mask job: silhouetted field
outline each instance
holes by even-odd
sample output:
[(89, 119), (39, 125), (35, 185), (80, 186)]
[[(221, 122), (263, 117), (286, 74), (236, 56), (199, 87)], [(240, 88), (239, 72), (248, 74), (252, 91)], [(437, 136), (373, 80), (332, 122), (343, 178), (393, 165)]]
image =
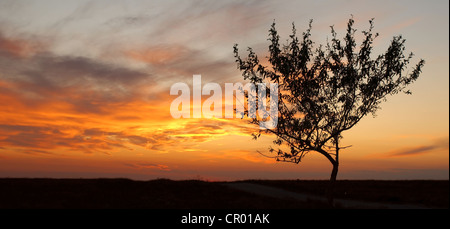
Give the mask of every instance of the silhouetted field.
[[(449, 208), (449, 181), (441, 180), (352, 180), (338, 180), (335, 189), (335, 198), (369, 201), (372, 202), (398, 204), (411, 204), (433, 208)], [(325, 180), (254, 180), (245, 182), (249, 182), (276, 187), (295, 192), (307, 193), (324, 196), (329, 182)]]
[(193, 180), (183, 181), (175, 181), (163, 179), (148, 181), (136, 181), (125, 179), (0, 179), (0, 208), (84, 208), (105, 209), (114, 208), (127, 209), (132, 208), (163, 209), (258, 209), (273, 208), (277, 209), (290, 208), (314, 208), (327, 206), (321, 203), (303, 203), (290, 200), (283, 200), (258, 196), (253, 194), (235, 190), (216, 183)]
[[(207, 182), (194, 180), (176, 181), (161, 179), (149, 181), (136, 181), (125, 179), (20, 179), (6, 178), (0, 180), (0, 208), (59, 208), (82, 209), (88, 208), (101, 209), (119, 208), (124, 209), (136, 208), (149, 209), (293, 209), (328, 208), (328, 204), (317, 201), (299, 201), (291, 199), (281, 199), (253, 194), (228, 187), (219, 182)], [(338, 181), (336, 192), (338, 198), (345, 198), (398, 203), (413, 203), (431, 207), (448, 208), (449, 181)], [(274, 181), (253, 180), (245, 182), (252, 182), (282, 188), (290, 191), (323, 194), (327, 185), (327, 181), (288, 181), (278, 180)]]

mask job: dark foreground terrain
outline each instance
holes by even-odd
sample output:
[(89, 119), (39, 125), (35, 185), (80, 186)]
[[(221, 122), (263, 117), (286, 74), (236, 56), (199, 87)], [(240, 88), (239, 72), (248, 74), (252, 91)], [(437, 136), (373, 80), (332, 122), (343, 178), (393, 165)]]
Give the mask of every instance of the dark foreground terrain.
[[(0, 180), (0, 208), (64, 208), (77, 209), (82, 208), (107, 209), (111, 208), (182, 209), (290, 209), (329, 208), (326, 203), (315, 200), (300, 201), (296, 199), (272, 197), (239, 190), (220, 182), (208, 182), (192, 180), (186, 181), (175, 181), (163, 179), (148, 181), (136, 181), (125, 179), (18, 179), (6, 178)], [(435, 208), (449, 208), (449, 181), (338, 181), (336, 188), (336, 198), (398, 204), (407, 204)], [(310, 195), (324, 195), (327, 185), (327, 181), (257, 180), (242, 181), (242, 182), (274, 187), (288, 191)]]

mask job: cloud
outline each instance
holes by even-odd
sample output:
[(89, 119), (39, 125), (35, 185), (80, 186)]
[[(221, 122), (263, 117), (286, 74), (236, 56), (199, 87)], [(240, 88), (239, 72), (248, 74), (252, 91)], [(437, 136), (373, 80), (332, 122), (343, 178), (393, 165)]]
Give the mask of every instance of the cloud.
[[(96, 15), (102, 4), (90, 2), (73, 7), (61, 7), (64, 13), (58, 14), (58, 20), (44, 23), (40, 33), (25, 29), (23, 33), (11, 29), (7, 37), (0, 26), (0, 100), (0, 144), (29, 152), (48, 151), (77, 151), (87, 153), (103, 153), (140, 148), (159, 152), (177, 150), (227, 135), (248, 135), (258, 129), (246, 124), (246, 120), (228, 120), (224, 119), (206, 120), (172, 120), (168, 109), (172, 98), (168, 95), (169, 83), (181, 81), (189, 82), (193, 74), (202, 74), (204, 82), (211, 81), (221, 83), (239, 75), (234, 62), (232, 47), (238, 37), (251, 37), (253, 32), (265, 33), (261, 40), (266, 40), (267, 27), (272, 20), (267, 21), (267, 15), (273, 11), (274, 3), (255, 1), (232, 1), (222, 2), (200, 1), (178, 3), (163, 1), (157, 4), (149, 3), (144, 5), (159, 8), (153, 12), (145, 9), (133, 10), (129, 13)], [(46, 46), (38, 46), (46, 39), (45, 35), (52, 39)], [(109, 6), (101, 12), (109, 12)]]
[[(91, 2), (84, 3), (72, 9), (64, 8), (65, 16), (57, 22), (45, 27), (51, 31), (51, 44), (37, 48), (46, 37), (10, 30), (7, 37), (0, 26), (0, 64), (2, 68), (0, 79), (1, 97), (9, 100), (16, 108), (40, 110), (58, 108), (58, 112), (73, 114), (94, 114), (109, 115), (117, 109), (139, 101), (147, 101), (161, 104), (161, 92), (168, 94), (169, 83), (191, 78), (193, 74), (203, 74), (205, 81), (224, 81), (235, 73), (236, 69), (232, 56), (232, 42), (226, 47), (218, 44), (228, 35), (229, 39), (239, 33), (246, 33), (260, 23), (264, 15), (253, 13), (248, 15), (248, 8), (263, 12), (269, 11), (267, 4), (256, 1), (245, 2), (235, 1), (223, 3), (219, 2), (198, 1), (182, 3), (146, 4), (143, 5), (168, 9), (152, 11), (140, 10), (118, 16), (96, 18), (95, 11), (102, 7)], [(86, 39), (80, 40), (90, 50), (79, 49), (72, 52), (58, 52), (59, 47), (70, 47), (73, 41), (65, 39), (70, 32), (64, 30), (66, 26), (76, 27), (86, 17), (94, 21), (101, 31), (109, 31), (109, 39), (102, 39), (108, 44), (98, 43), (99, 34), (86, 30)], [(130, 25), (134, 25), (149, 34), (144, 42), (128, 42), (133, 38), (124, 40), (104, 27), (112, 26), (128, 33)], [(119, 120), (140, 120), (141, 116), (125, 114), (114, 116)], [(233, 26), (218, 26), (225, 18), (238, 22)], [(95, 53), (114, 53), (105, 59), (96, 55), (89, 55), (91, 49)], [(140, 62), (148, 65), (143, 68), (131, 68), (129, 62), (133, 63)], [(230, 52), (225, 56), (220, 51), (224, 48)]]
[(25, 58), (30, 56), (36, 53), (40, 49), (42, 45), (35, 41), (34, 42), (26, 39), (20, 38), (12, 38), (6, 37), (5, 34), (4, 35), (0, 29), (0, 56), (6, 56), (6, 57), (15, 59), (20, 58)]
[(143, 163), (124, 163), (123, 165), (137, 169), (153, 169), (165, 171), (171, 171), (171, 169), (169, 167), (169, 166), (161, 164)]
[(144, 45), (141, 47), (136, 47), (124, 51), (124, 55), (134, 61), (141, 62), (147, 64), (152, 73), (155, 80), (159, 80), (162, 84), (167, 83), (183, 82), (190, 83), (194, 74), (201, 74), (204, 81), (221, 82), (227, 82), (227, 79), (235, 74), (235, 64), (232, 55), (232, 51), (229, 47), (228, 54), (229, 52), (228, 58), (220, 58), (214, 57), (214, 54), (205, 49), (197, 49), (189, 48), (183, 45), (175, 44), (153, 45)]
[(46, 51), (42, 51), (25, 56), (22, 42), (14, 42), (3, 39), (0, 32), (0, 64), (2, 68), (0, 75), (0, 86), (1, 92), (0, 97), (8, 97), (10, 100), (29, 108), (37, 106), (41, 107), (51, 104), (57, 104), (62, 105), (74, 112), (85, 113), (105, 113), (111, 105), (151, 99), (152, 92), (151, 87), (158, 87), (150, 73), (132, 69), (127, 67), (104, 62), (87, 57), (75, 56), (62, 56)]
[(136, 86), (153, 83), (149, 74), (119, 66), (115, 66), (85, 57), (63, 56), (57, 56), (49, 53), (37, 54), (23, 63), (30, 67), (25, 69), (18, 67), (14, 75), (14, 79), (8, 78), (16, 82), (20, 86), (36, 92), (42, 95), (53, 95), (57, 94), (64, 95), (71, 95), (62, 93), (67, 89), (87, 93), (98, 97), (93, 99), (105, 99), (116, 100), (130, 97), (134, 95)]
[(131, 150), (130, 145), (136, 145), (146, 147), (151, 140), (143, 136), (134, 135), (130, 135), (123, 132), (113, 132), (96, 128), (81, 130), (79, 126), (60, 126), (56, 125), (50, 126), (32, 126), (6, 125), (2, 124), (0, 127), (0, 143), (4, 146), (22, 149), (23, 152), (31, 154), (42, 153), (48, 153), (48, 150), (73, 150), (88, 153), (100, 152), (105, 153), (109, 151), (114, 151), (120, 149), (124, 149)]
[[(166, 2), (161, 6), (153, 7), (164, 7), (164, 13), (140, 13), (118, 17), (112, 20), (114, 25), (125, 30), (133, 29), (136, 25), (144, 28), (147, 34), (141, 35), (147, 39), (141, 41), (137, 40), (130, 45), (128, 41), (122, 44), (123, 54), (132, 60), (148, 64), (155, 77), (169, 81), (177, 82), (191, 78), (193, 74), (202, 74), (205, 80), (216, 82), (226, 82), (231, 78), (240, 75), (236, 69), (232, 49), (237, 37), (248, 37), (248, 33), (267, 31), (266, 16), (271, 12), (272, 6), (266, 2), (256, 1), (230, 1), (222, 2), (200, 1), (178, 3)], [(263, 26), (264, 30), (259, 29)]]
[(415, 156), (430, 153), (438, 149), (449, 149), (449, 137), (441, 139), (435, 141), (434, 144), (428, 145), (422, 145), (408, 148), (395, 150), (391, 152), (384, 154), (387, 157), (398, 157)]
[(160, 87), (148, 71), (134, 69), (121, 64), (107, 62), (89, 57), (72, 55), (59, 55), (47, 49), (38, 49), (34, 52), (29, 52), (31, 44), (38, 43), (22, 37), (17, 34), (6, 37), (0, 30), (0, 65), (3, 69), (0, 73), (0, 144), (8, 149), (13, 149), (17, 152), (35, 155), (59, 151), (64, 152), (73, 151), (87, 153), (108, 153), (120, 150), (131, 150), (136, 146), (149, 149), (164, 145), (166, 138), (160, 136), (152, 137), (147, 132), (137, 131), (131, 127), (145, 124), (147, 129), (152, 129), (155, 121), (161, 123), (170, 117), (168, 110), (167, 92), (163, 93), (152, 89)]
[(33, 155), (43, 155), (41, 154), (45, 155), (54, 154), (47, 151), (39, 150), (25, 150), (21, 152), (23, 153)]
[(402, 150), (390, 153), (389, 157), (397, 157), (408, 156), (412, 156), (427, 153), (432, 150), (437, 148), (436, 146), (432, 145), (430, 146), (420, 146), (412, 148), (409, 148), (405, 150)]
[(142, 50), (142, 49), (127, 51), (126, 50), (125, 54), (133, 59), (147, 63), (153, 65), (161, 65), (172, 64), (177, 61), (189, 51), (186, 47), (178, 45), (156, 45), (158, 46), (148, 47)]
[[(170, 150), (178, 150), (183, 151), (185, 147), (191, 146), (195, 144), (209, 141), (225, 135), (242, 135), (243, 130), (250, 131), (245, 129), (243, 124), (237, 124), (223, 120), (212, 120), (191, 119), (187, 120), (170, 120), (172, 124), (167, 123), (169, 126), (174, 124), (179, 125), (175, 128), (158, 128), (152, 125), (144, 126), (132, 126), (112, 127), (107, 124), (92, 128), (85, 128), (89, 125), (78, 124), (76, 120), (67, 122), (63, 125), (50, 123), (46, 125), (16, 125), (0, 124), (0, 144), (5, 147), (10, 148), (14, 148), (22, 152), (35, 155), (40, 152), (59, 152), (76, 151), (90, 154), (95, 153), (107, 153), (116, 152), (119, 150), (132, 150), (137, 147), (146, 150), (160, 152), (166, 152)], [(176, 124), (182, 121), (186, 123)], [(115, 123), (112, 119), (110, 123)]]
[[(130, 135), (126, 136), (126, 137), (130, 143), (141, 146), (145, 146), (149, 143), (149, 139), (145, 137), (134, 135)], [(152, 142), (154, 142), (153, 140)]]
[[(30, 102), (37, 100), (32, 95), (30, 99), (17, 90), (17, 83), (0, 81), (0, 99), (8, 103), (0, 103), (0, 144), (6, 147), (30, 152), (30, 150), (63, 151), (75, 151), (87, 153), (109, 153), (124, 149), (131, 150), (137, 146), (147, 150), (161, 152), (180, 147), (180, 143), (189, 144), (196, 142), (204, 142), (227, 133), (233, 127), (225, 121), (213, 120), (184, 119), (180, 120), (172, 119), (168, 110), (168, 102), (155, 100), (149, 101), (143, 101), (135, 100), (118, 102), (105, 100), (96, 102), (96, 97), (91, 97), (86, 93), (79, 96), (86, 96), (87, 105), (78, 104), (86, 100), (70, 98), (72, 91), (67, 88), (66, 92), (70, 95), (56, 95), (46, 97), (35, 103)], [(86, 107), (94, 102), (95, 107)]]
[[(122, 16), (113, 20), (116, 22), (122, 22), (125, 28), (131, 24), (149, 25), (149, 29), (155, 40), (159, 40), (163, 38), (175, 39), (185, 41), (192, 41), (201, 38), (205, 38), (197, 41), (210, 41), (206, 38), (218, 38), (222, 39), (228, 36), (235, 36), (239, 34), (247, 33), (262, 23), (263, 19), (270, 13), (273, 6), (263, 1), (228, 1), (222, 2), (200, 1), (192, 1), (180, 3), (178, 2), (170, 2), (164, 1), (164, 3), (152, 7), (161, 8), (164, 10), (130, 16)], [(185, 35), (180, 38), (173, 35)], [(225, 19), (228, 23), (223, 23)]]
[(383, 34), (389, 34), (396, 33), (396, 32), (404, 30), (404, 29), (413, 25), (421, 21), (424, 18), (421, 16), (417, 16), (415, 17), (409, 18), (405, 20), (398, 22), (395, 24), (387, 28), (386, 31), (383, 31)]

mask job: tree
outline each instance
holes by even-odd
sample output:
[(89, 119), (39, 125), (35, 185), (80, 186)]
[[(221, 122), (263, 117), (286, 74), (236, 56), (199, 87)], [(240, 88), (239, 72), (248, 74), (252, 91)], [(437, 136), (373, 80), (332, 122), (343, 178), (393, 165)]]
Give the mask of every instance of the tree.
[[(261, 130), (253, 135), (255, 139), (259, 138), (262, 132), (276, 135), (274, 142), (276, 149), (271, 146), (269, 151), (277, 161), (299, 163), (309, 152), (316, 152), (326, 157), (332, 163), (332, 168), (327, 196), (329, 203), (333, 205), (333, 193), (339, 166), (339, 156), (343, 147), (339, 144), (342, 137), (343, 132), (352, 128), (364, 117), (370, 114), (375, 115), (381, 104), (388, 96), (403, 92), (410, 94), (406, 87), (418, 79), (425, 62), (421, 59), (409, 74), (405, 72), (413, 54), (405, 55), (405, 40), (400, 36), (394, 36), (386, 52), (373, 58), (372, 53), (374, 40), (379, 34), (373, 32), (373, 19), (369, 21), (371, 27), (366, 31), (362, 31), (363, 38), (361, 43), (358, 47), (355, 38), (354, 21), (352, 17), (347, 24), (347, 29), (343, 41), (339, 39), (333, 26), (331, 26), (331, 42), (328, 38), (326, 45), (321, 45), (315, 48), (311, 37), (312, 19), (308, 28), (299, 39), (296, 34), (296, 27), (292, 24), (292, 33), (286, 43), (282, 46), (274, 22), (269, 31), (269, 54), (268, 58), (269, 66), (263, 66), (252, 48), (248, 48), (248, 56), (244, 60), (240, 57), (237, 43), (234, 47), (234, 52), (238, 68), (242, 73), (245, 80), (249, 80), (253, 83), (270, 82), (278, 83), (278, 125), (273, 129)], [(262, 119), (252, 118), (251, 123), (258, 124)]]

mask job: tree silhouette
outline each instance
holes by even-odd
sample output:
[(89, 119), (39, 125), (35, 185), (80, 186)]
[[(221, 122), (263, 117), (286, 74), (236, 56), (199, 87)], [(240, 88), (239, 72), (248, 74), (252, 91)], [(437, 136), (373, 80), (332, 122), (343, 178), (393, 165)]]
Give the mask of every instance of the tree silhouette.
[[(242, 59), (239, 54), (238, 45), (234, 45), (234, 52), (237, 64), (245, 80), (249, 80), (253, 83), (270, 82), (279, 83), (278, 122), (276, 128), (263, 130), (253, 134), (255, 139), (259, 138), (262, 132), (270, 133), (276, 135), (274, 142), (276, 148), (270, 147), (269, 151), (277, 161), (299, 163), (310, 152), (316, 152), (326, 157), (333, 164), (327, 196), (329, 203), (333, 205), (333, 192), (338, 172), (340, 150), (346, 148), (339, 145), (343, 132), (352, 128), (364, 117), (369, 114), (374, 115), (388, 95), (393, 95), (400, 92), (411, 93), (406, 87), (417, 79), (425, 62), (421, 59), (410, 73), (405, 72), (413, 54), (405, 55), (405, 40), (400, 36), (394, 36), (386, 52), (372, 59), (373, 43), (378, 34), (373, 32), (373, 19), (369, 21), (371, 25), (367, 31), (362, 31), (363, 38), (361, 43), (358, 47), (355, 38), (354, 21), (352, 17), (347, 24), (347, 29), (343, 40), (338, 39), (336, 30), (331, 25), (331, 37), (326, 44), (314, 48), (314, 43), (311, 39), (312, 19), (309, 24), (309, 28), (301, 36), (297, 38), (295, 25), (292, 26), (292, 33), (286, 43), (281, 45), (274, 21), (269, 31), (269, 39), (270, 43), (268, 60), (270, 67), (262, 64), (253, 50), (248, 48), (248, 58)], [(251, 123), (258, 124), (262, 121), (253, 117)]]

